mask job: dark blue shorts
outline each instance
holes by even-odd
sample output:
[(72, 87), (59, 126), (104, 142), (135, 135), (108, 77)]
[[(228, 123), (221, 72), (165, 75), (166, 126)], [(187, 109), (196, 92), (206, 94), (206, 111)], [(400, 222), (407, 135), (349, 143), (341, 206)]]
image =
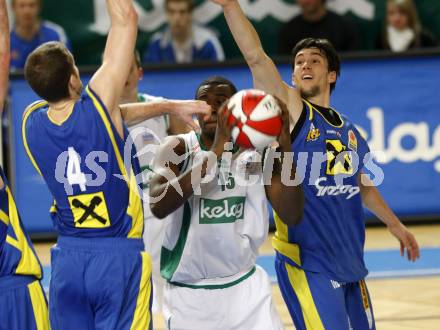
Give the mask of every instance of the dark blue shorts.
[(334, 330), (346, 330), (350, 329), (359, 330), (371, 330), (375, 329), (375, 325), (372, 306), (368, 291), (364, 279), (358, 282), (348, 283), (340, 283), (332, 280), (320, 273), (310, 272), (304, 270), (288, 262), (277, 253), (275, 261), (275, 266), (279, 285), (283, 297), (296, 328), (299, 330), (317, 330), (321, 329)]
[(0, 330), (49, 330), (49, 324), (47, 302), (39, 280), (32, 276), (9, 276), (0, 278)]
[(142, 239), (113, 238), (83, 238), (61, 237), (51, 251), (52, 259), (52, 270), (49, 294), (49, 300), (50, 322), (52, 330), (103, 329), (152, 329), (151, 305), (152, 289), (151, 278), (152, 264), (150, 256), (143, 249)]

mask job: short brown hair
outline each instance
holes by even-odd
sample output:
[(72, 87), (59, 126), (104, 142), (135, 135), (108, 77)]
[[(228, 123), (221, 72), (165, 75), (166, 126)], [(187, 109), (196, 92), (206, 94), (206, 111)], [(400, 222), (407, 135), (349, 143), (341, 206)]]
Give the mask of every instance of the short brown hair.
[(168, 7), (168, 4), (172, 2), (183, 2), (187, 3), (189, 11), (192, 11), (193, 7), (193, 1), (191, 0), (165, 0), (164, 5), (164, 6), (167, 11)]
[(28, 57), (26, 61), (24, 71), (26, 80), (32, 88), (40, 97), (49, 102), (56, 102), (69, 97), (69, 81), (74, 71), (74, 65), (73, 58), (65, 46), (59, 42), (47, 42), (35, 49)]

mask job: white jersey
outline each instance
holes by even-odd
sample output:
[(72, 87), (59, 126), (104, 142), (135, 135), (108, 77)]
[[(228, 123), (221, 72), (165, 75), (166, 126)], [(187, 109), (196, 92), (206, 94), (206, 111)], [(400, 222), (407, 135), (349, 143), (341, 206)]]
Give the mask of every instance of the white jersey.
[[(143, 239), (145, 244), (145, 248), (149, 253), (153, 260), (153, 272), (152, 276), (154, 284), (152, 310), (156, 313), (161, 311), (162, 307), (162, 293), (165, 282), (160, 275), (160, 252), (166, 226), (169, 222), (169, 217), (161, 220), (155, 218), (150, 209), (149, 204), (149, 182), (153, 173), (151, 168), (156, 149), (158, 146), (168, 135), (167, 131), (169, 126), (167, 116), (157, 116), (132, 126), (128, 128), (135, 145), (139, 162), (142, 172), (142, 178), (144, 219), (145, 221)], [(138, 102), (148, 102), (163, 99), (145, 94), (138, 94)]]
[[(215, 169), (215, 178), (209, 182), (201, 184), (200, 188), (201, 194), (191, 196), (182, 207), (173, 213), (172, 223), (167, 227), (161, 254), (161, 275), (172, 283), (193, 286), (227, 285), (248, 277), (250, 272), (254, 271), (259, 248), (266, 239), (268, 231), (268, 216), (267, 203), (264, 187), (261, 183), (261, 160), (256, 151), (246, 150), (232, 153), (230, 164), (224, 158)], [(201, 159), (206, 152), (200, 142), (199, 136), (194, 132), (178, 136), (185, 141), (187, 151), (189, 155), (183, 165), (182, 172), (191, 167), (193, 163)], [(253, 177), (255, 184), (245, 186), (245, 173)]]
[[(144, 220), (152, 217), (149, 205), (148, 195), (149, 197), (148, 188), (150, 179), (152, 175), (151, 168), (156, 147), (168, 136), (168, 132), (169, 125), (167, 116), (163, 115), (148, 119), (135, 125), (128, 127), (131, 136), (135, 145), (140, 166), (143, 178), (142, 186), (143, 190), (144, 210)], [(162, 100), (162, 98), (153, 96), (146, 94), (138, 94), (138, 102), (149, 102), (158, 100)]]

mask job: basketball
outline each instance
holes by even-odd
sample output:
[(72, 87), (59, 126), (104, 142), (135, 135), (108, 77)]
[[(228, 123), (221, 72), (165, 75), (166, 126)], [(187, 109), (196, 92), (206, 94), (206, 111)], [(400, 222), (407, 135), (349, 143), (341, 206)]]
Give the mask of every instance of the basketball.
[(231, 97), (228, 103), (228, 109), (232, 109), (231, 115), (229, 116), (228, 121), (230, 123), (236, 122), (231, 132), (234, 143), (241, 147), (248, 149), (252, 148), (259, 149), (266, 147), (276, 140), (281, 131), (282, 126), (281, 109), (273, 96), (262, 91), (253, 89), (240, 91)]

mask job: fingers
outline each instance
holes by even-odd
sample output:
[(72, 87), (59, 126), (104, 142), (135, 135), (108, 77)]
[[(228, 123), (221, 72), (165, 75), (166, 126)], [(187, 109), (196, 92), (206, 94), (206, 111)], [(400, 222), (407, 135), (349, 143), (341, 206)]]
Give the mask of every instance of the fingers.
[(414, 236), (410, 233), (408, 233), (408, 235), (404, 237), (403, 243), (402, 241), (401, 244), (401, 254), (403, 257), (403, 252), (402, 252), (406, 247), (407, 253), (407, 259), (410, 261), (416, 261), (420, 256), (420, 250), (417, 242)]

